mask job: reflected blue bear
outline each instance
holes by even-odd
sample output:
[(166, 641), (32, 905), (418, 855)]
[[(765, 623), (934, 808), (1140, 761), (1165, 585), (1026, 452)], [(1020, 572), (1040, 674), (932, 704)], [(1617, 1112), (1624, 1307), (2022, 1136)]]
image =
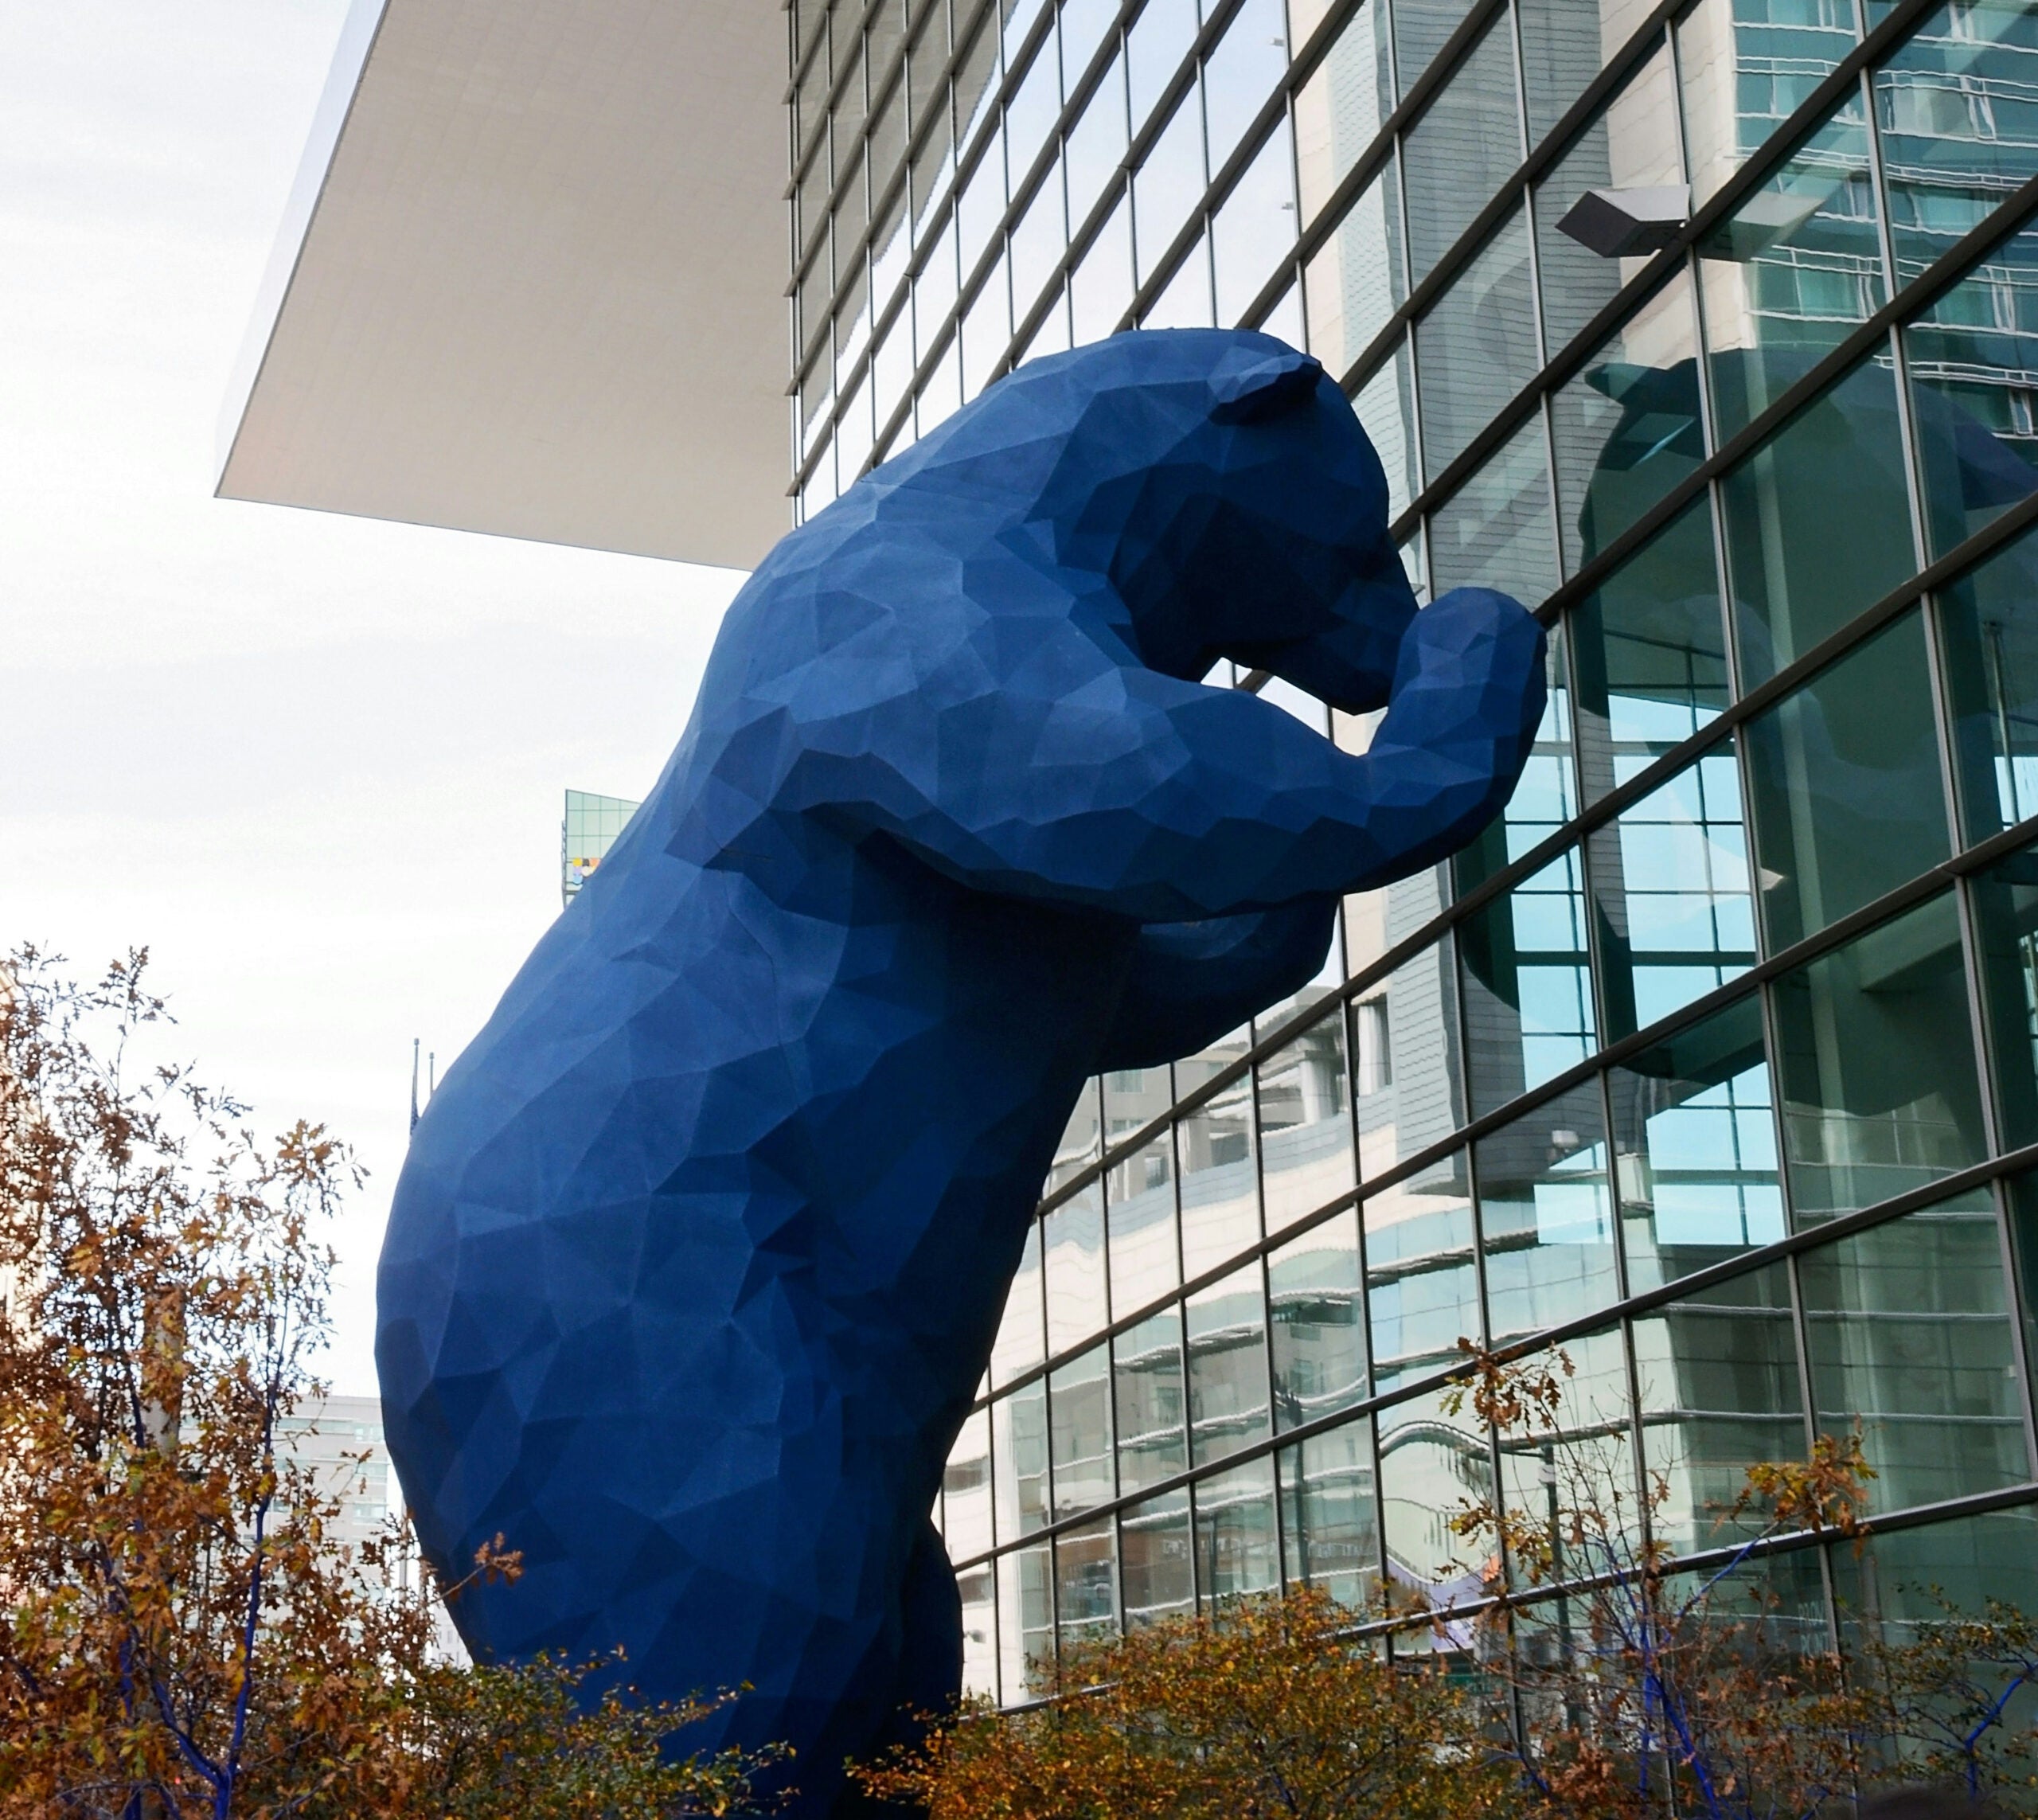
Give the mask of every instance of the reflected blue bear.
[[(1517, 779), (1544, 703), (1542, 630), (1505, 596), (1463, 589), (1420, 613), (1389, 539), (1383, 471), (1344, 398), (1314, 361), (1261, 334), (1138, 333), (1029, 365), (781, 541), (735, 600), (674, 756), (597, 874), (541, 941), (420, 1121), (397, 1190), (380, 1269), (378, 1356), (388, 1442), (429, 1557), (454, 1574), (498, 1532), (524, 1556), (521, 1580), (470, 1592), (455, 1616), (478, 1657), (626, 1649), (628, 1679), (656, 1696), (748, 1682), (755, 1690), (685, 1743), (790, 1741), (801, 1817), (847, 1810), (842, 1766), (955, 1696), (961, 1669), (957, 1589), (928, 1511), (986, 1360), (1040, 1184), (1086, 1076), (1190, 1053), (1310, 980), (1325, 955), (1339, 894), (1375, 887), (1447, 856), (1497, 811)], [(1386, 708), (1363, 757), (1345, 752), (1267, 701), (1199, 681), (1227, 656), (1353, 712)]]

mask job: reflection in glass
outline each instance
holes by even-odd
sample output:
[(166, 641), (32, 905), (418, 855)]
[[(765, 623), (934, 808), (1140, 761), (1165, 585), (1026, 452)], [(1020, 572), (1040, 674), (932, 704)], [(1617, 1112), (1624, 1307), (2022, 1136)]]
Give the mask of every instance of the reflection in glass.
[(1212, 217), (1210, 234), (1217, 322), (1223, 326), (1237, 323), (1294, 247), (1296, 236), (1292, 149), (1287, 122), (1280, 121)]
[(1495, 1346), (1579, 1318), (1619, 1299), (1603, 1113), (1595, 1078), (1539, 1106), (1475, 1143), (1474, 1155), (1489, 1314), (1489, 1343)]
[[(1556, 225), (1587, 189), (1666, 186), (1682, 182), (1673, 76), (1667, 49), (1651, 57), (1598, 114), (1535, 188), (1537, 252), (1546, 346), (1552, 354), (1567, 346), (1647, 262), (1647, 256), (1606, 259), (1561, 232)], [(1536, 11), (1545, 14), (1547, 32), (1593, 32), (1599, 23), (1592, 13), (1557, 0), (1532, 0), (1521, 14), (1525, 37)], [(1531, 118), (1538, 111), (1532, 87)]]
[[(1555, 529), (1552, 510), (1547, 444), (1540, 415), (1533, 415), (1429, 518), (1431, 555), (1435, 587), (1439, 593), (1461, 585), (1486, 587), (1505, 592), (1532, 607), (1558, 584)], [(1423, 389), (1426, 412), (1432, 390), (1426, 377)]]
[(951, 1559), (966, 1560), (989, 1550), (993, 1545), (990, 1416), (988, 1409), (979, 1409), (966, 1418), (951, 1451), (943, 1474), (943, 1537)]
[(1314, 1422), (1363, 1400), (1367, 1392), (1357, 1213), (1346, 1210), (1273, 1252), (1268, 1258), (1268, 1286), (1275, 1427), (1283, 1431)]
[(1696, 367), (1696, 342), (1689, 279), (1681, 271), (1602, 345), (1583, 369), (1555, 394), (1550, 405), (1566, 570), (1572, 573), (1615, 539), (1704, 459), (1704, 443)]
[(998, 1697), (996, 1646), (995, 1569), (993, 1563), (987, 1562), (957, 1575), (958, 1590), (962, 1609), (962, 1689), (966, 1696), (995, 1699)]
[(1001, 1386), (1045, 1360), (1039, 1222), (1030, 1222), (1021, 1258), (994, 1345), (990, 1364), (991, 1382)]
[[(1425, 475), (1435, 479), (1534, 375), (1538, 357), (1526, 217), (1518, 208), (1494, 232), (1415, 326)], [(1409, 206), (1411, 222), (1421, 218), (1411, 189)]]
[(1402, 336), (1391, 353), (1375, 369), (1353, 400), (1353, 409), (1382, 463), (1388, 483), (1389, 519), (1397, 518), (1407, 510), (1419, 488), (1418, 454), (1411, 363), (1407, 337)]
[(1996, 248), (1963, 280), (1905, 326), (1903, 335), (1924, 487), (1926, 525), (1933, 554), (1942, 556), (2038, 486), (2038, 420), (2033, 420), (2038, 377), (2038, 229), (2027, 228)]
[(1650, 1045), (1609, 1072), (1617, 1187), (1626, 1250), (1630, 1294), (1639, 1294), (1785, 1236), (1772, 1092), (1759, 995), (1751, 995)]
[[(2027, 1506), (1873, 1534), (1861, 1546), (1841, 1545), (1827, 1551), (1844, 1633), (1876, 1629), (1894, 1647), (1919, 1641), (1927, 1627), (1943, 1623), (1949, 1607), (1962, 1614), (1981, 1615), (1991, 1599), (2027, 1614), (2038, 1607), (2038, 1509)], [(2012, 1728), (2029, 1724), (2021, 1698), (2010, 1708)]]
[(1732, 1541), (1743, 1526), (1759, 1526), (1759, 1517), (1732, 1518), (1751, 1464), (1803, 1459), (1807, 1446), (1786, 1264), (1778, 1263), (1692, 1292), (1635, 1319), (1631, 1329), (1641, 1404), (1645, 1466), (1669, 1494), (1653, 1514), (1655, 1534), (1680, 1552)]
[(2009, 1150), (2038, 1141), (2038, 851), (2028, 848), (2007, 856), (1973, 879), (1970, 885), (1991, 1076), (1994, 1086), (2000, 1146)]
[(1108, 1346), (1101, 1345), (1051, 1373), (1049, 1381), (1050, 1441), (1052, 1470), (1052, 1515), (1058, 1521), (1107, 1502), (1115, 1496), (1111, 1408), (1113, 1395)]
[(1183, 1422), (1185, 1409), (1180, 1312), (1172, 1307), (1117, 1335), (1112, 1342), (1115, 1428), (1122, 1489), (1129, 1493), (1159, 1482), (1185, 1469), (1189, 1459)]
[[(1547, 1373), (1557, 1395), (1546, 1412), (1555, 1428), (1545, 1429), (1540, 1415), (1532, 1432), (1515, 1429), (1497, 1436), (1502, 1499), (1513, 1531), (1548, 1557), (1540, 1567), (1543, 1580), (1575, 1580), (1606, 1571), (1614, 1561), (1632, 1562), (1643, 1533), (1626, 1362), (1619, 1330), (1607, 1329), (1564, 1341), (1561, 1350), (1528, 1354), (1521, 1363), (1530, 1373)], [(1509, 1559), (1509, 1581), (1517, 1587), (1536, 1583), (1528, 1563)]]
[[(1380, 123), (1394, 106), (1384, 5), (1365, 0), (1338, 29), (1337, 38), (1294, 99), (1292, 107), (1303, 226), (1313, 222), (1337, 186), (1378, 134)], [(1399, 275), (1398, 247), (1392, 264)]]
[(1853, 649), (1746, 727), (1755, 853), (1759, 869), (1763, 920), (1771, 952), (1813, 934), (1946, 858), (1950, 850), (1923, 618), (1915, 609)]
[(1122, 1568), (1124, 1623), (1127, 1628), (1193, 1607), (1194, 1591), (1189, 1493), (1185, 1489), (1131, 1507), (1121, 1514), (1119, 1544)]
[(1086, 1081), (1068, 1123), (1048, 1180), (1046, 1192), (1052, 1191), (1098, 1159), (1101, 1153), (1103, 1129), (1099, 1100), (1099, 1083), (1095, 1078)]
[(1485, 1114), (1585, 1059), (1598, 1046), (1579, 850), (1574, 846), (1515, 887), (1474, 912), (1459, 925), (1471, 1106), (1475, 1116)]
[(1450, 865), (1460, 896), (1559, 832), (1578, 812), (1568, 680), (1565, 662), (1565, 628), (1561, 623), (1549, 637), (1546, 670), (1546, 704), (1531, 752), (1517, 787), (1501, 813), (1454, 857)]
[[(1419, 283), (1499, 188), (1522, 157), (1512, 33), (1504, 17), (1489, 26), (1403, 139), (1414, 281)], [(1400, 47), (1399, 66), (1404, 85), (1411, 83), (1429, 57), (1411, 63), (1408, 37), (1418, 16), (1411, 0), (1394, 7)], [(1462, 0), (1447, 0), (1453, 11), (1446, 33), (1466, 10)]]
[[(1828, 637), (1913, 572), (1916, 568), (1893, 381), (1885, 360), (1872, 357), (1858, 365), (1794, 417), (1720, 483), (1743, 687), (1764, 680)], [(1837, 524), (1848, 527), (1845, 538), (1830, 534)]]
[(2033, 84), (2038, 81), (2038, 44), (2033, 41), (2031, 7), (2021, 0), (1962, 0), (1935, 11), (1874, 75), (1873, 84), (1889, 192), (1899, 284), (1908, 282), (2038, 171), (2038, 119), (2033, 118)]
[(1055, 1660), (1052, 1574), (1049, 1544), (1045, 1540), (997, 1558), (1001, 1697), (1009, 1702), (1044, 1693), (1051, 1687)]
[(1466, 1155), (1462, 1150), (1366, 1199), (1362, 1206), (1368, 1322), (1375, 1394), (1391, 1395), (1404, 1385), (1456, 1365), (1462, 1358), (1459, 1339), (1483, 1339)]
[(1236, 150), (1248, 125), (1286, 77), (1289, 60), (1283, 0), (1243, 0), (1203, 65), (1210, 169), (1214, 172), (1221, 168)]
[(1693, 735), (1724, 708), (1730, 694), (1711, 510), (1702, 495), (1578, 603), (1567, 619), (1577, 673), (1579, 756), (1585, 799), (1592, 802), (1634, 777), (1652, 760)]
[(992, 1404), (993, 1480), (997, 1534), (1001, 1543), (1042, 1529), (1048, 1521), (1048, 1444), (1045, 1379), (1037, 1379)]
[[(1448, 931), (1357, 998), (1353, 1008), (1355, 1039), (1359, 1046), (1355, 1097), (1362, 1180), (1376, 1177), (1459, 1129), (1466, 1118), (1457, 1017), (1457, 990)], [(1439, 907), (1433, 874), (1389, 888), (1385, 919), (1390, 936), (1419, 926)]]
[(1290, 1584), (1314, 1584), (1345, 1605), (1362, 1609), (1376, 1604), (1379, 1599), (1380, 1544), (1369, 1420), (1362, 1417), (1278, 1454), (1285, 1579)]
[(1747, 424), (1886, 300), (1867, 124), (1858, 99), (1850, 98), (1700, 244), (1701, 293), (1717, 432), (1723, 440)]
[(1958, 915), (1950, 892), (1938, 896), (1783, 976), (1774, 987), (1787, 1179), (1798, 1224), (1857, 1209), (1931, 1183), (1981, 1160), (1986, 1153), (1962, 970)]
[(1962, 821), (1967, 842), (1974, 843), (2038, 813), (2038, 533), (2028, 533), (1938, 595)]
[(1345, 1051), (1345, 1016), (1341, 1002), (1333, 1001), (1329, 1013), (1256, 1067), (1267, 1225), (1271, 1232), (1346, 1193), (1354, 1184), (1351, 1123)]
[(1193, 1487), (1197, 1568), (1201, 1601), (1206, 1607), (1224, 1599), (1275, 1589), (1279, 1584), (1279, 1563), (1275, 1538), (1272, 1462), (1263, 1458), (1197, 1481)]
[(1256, 1261), (1189, 1297), (1186, 1310), (1192, 1455), (1197, 1465), (1222, 1458), (1267, 1437), (1269, 1407), (1264, 1293), (1260, 1266)]
[(1450, 1517), (1467, 1503), (1491, 1500), (1496, 1490), (1489, 1434), (1467, 1409), (1448, 1415), (1437, 1396), (1421, 1396), (1376, 1415), (1380, 1501), (1390, 1596), (1400, 1602), (1412, 1598), (1441, 1612), (1485, 1592), (1484, 1569), (1499, 1564), (1478, 1555), (1486, 1541), (1462, 1538), (1450, 1532)]
[(1146, 1144), (1117, 1162), (1107, 1173), (1109, 1271), (1114, 1316), (1120, 1317), (1177, 1288), (1181, 1281), (1176, 1225), (1173, 1169), (1173, 1146), (1172, 1133), (1165, 1129)]
[(1800, 1267), (1815, 1420), (1822, 1431), (1842, 1437), (1860, 1427), (1864, 1454), (1876, 1475), (1863, 1490), (1865, 1504), (1878, 1512), (1931, 1502), (2025, 1480), (2028, 1469), (1993, 1196), (1985, 1188), (1803, 1254)]
[(1731, 737), (1588, 836), (1589, 861), (1610, 1041), (1653, 1024), (1746, 972), (1757, 956), (1739, 773)]
[(1058, 1535), (1053, 1541), (1058, 1634), (1062, 1646), (1101, 1641), (1115, 1633), (1118, 1624), (1115, 1520), (1107, 1516)]
[(1107, 1321), (1102, 1184), (1093, 1182), (1043, 1217), (1042, 1227), (1047, 1305), (1047, 1349), (1050, 1357), (1063, 1353), (1103, 1328)]
[[(1236, 1255), (1260, 1236), (1259, 1209), (1253, 1152), (1251, 1072), (1246, 1068), (1231, 1079), (1209, 1099), (1179, 1120), (1177, 1134), (1181, 1178), (1182, 1269), (1190, 1279)], [(1243, 1031), (1176, 1065), (1177, 1091), (1184, 1096), (1236, 1062), (1247, 1052), (1247, 1034)]]
[(1400, 193), (1391, 160), (1364, 188), (1304, 268), (1306, 317), (1310, 350), (1333, 376), (1342, 377), (1380, 333), (1406, 295), (1401, 277)]

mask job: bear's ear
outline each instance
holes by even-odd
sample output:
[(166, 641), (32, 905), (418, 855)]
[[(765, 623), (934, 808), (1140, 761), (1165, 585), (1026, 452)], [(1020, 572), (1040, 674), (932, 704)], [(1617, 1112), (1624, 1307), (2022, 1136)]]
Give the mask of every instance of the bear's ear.
[(1301, 404), (1312, 396), (1324, 373), (1320, 363), (1313, 357), (1276, 344), (1273, 352), (1239, 347), (1227, 353), (1212, 376), (1212, 389), (1216, 401), (1211, 416), (1220, 424), (1259, 422)]

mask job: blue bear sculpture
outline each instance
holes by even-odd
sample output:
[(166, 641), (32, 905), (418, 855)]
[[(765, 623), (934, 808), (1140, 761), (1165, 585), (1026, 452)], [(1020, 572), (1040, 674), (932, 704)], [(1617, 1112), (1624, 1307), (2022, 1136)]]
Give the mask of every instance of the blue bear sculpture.
[[(1384, 474), (1345, 400), (1312, 359), (1252, 332), (1135, 333), (1027, 365), (778, 544), (729, 608), (677, 752), (600, 869), (539, 944), (420, 1122), (396, 1192), (380, 1269), (377, 1354), (388, 1442), (428, 1556), (454, 1576), (498, 1532), (523, 1556), (521, 1579), (467, 1592), (455, 1617), (479, 1658), (626, 1650), (628, 1680), (660, 1697), (747, 1683), (752, 1689), (685, 1744), (790, 1742), (800, 1817), (847, 1810), (844, 1766), (958, 1692), (961, 1636), (955, 1584), (928, 1512), (986, 1364), (1041, 1182), (1087, 1076), (1188, 1053), (1310, 981), (1326, 953), (1338, 898), (1431, 865), (1476, 833), (1512, 791), (1544, 705), (1542, 630), (1505, 596), (1462, 590), (1420, 613), (1387, 533)], [(1388, 708), (1364, 756), (1349, 755), (1254, 693), (1200, 681), (1228, 656), (1352, 711)]]

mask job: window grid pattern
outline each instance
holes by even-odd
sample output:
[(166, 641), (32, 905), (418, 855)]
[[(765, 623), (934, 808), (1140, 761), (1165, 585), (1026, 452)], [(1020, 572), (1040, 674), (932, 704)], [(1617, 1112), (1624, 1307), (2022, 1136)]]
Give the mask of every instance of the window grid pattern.
[[(1052, 1173), (986, 1381), (936, 1506), (962, 1590), (970, 1685), (1015, 1701), (1061, 1642), (1231, 1594), (1312, 1580), (1361, 1604), (1390, 1585), (1443, 1610), (1478, 1596), (1481, 1564), (1453, 1560), (1444, 1513), (1534, 1469), (1437, 1404), (1460, 1345), (1565, 1345), (1579, 1364), (1575, 1431), (1671, 1489), (1652, 1521), (1681, 1552), (1714, 1546), (1746, 1466), (1861, 1420), (1892, 1560), (1909, 1523), (1958, 1552), (2038, 1500), (2029, 1363), (2038, 1240), (2038, 438), (2037, 18), (2019, 4), (1721, 0), (1579, 13), (1544, 0), (886, 0), (797, 6), (792, 24), (796, 484), (805, 513), (1022, 359), (1137, 324), (1262, 322), (1338, 373), (1388, 468), (1398, 535), (1420, 585), (1505, 587), (1552, 624), (1552, 710), (1506, 815), (1450, 866), (1349, 901), (1318, 984), (1198, 1057), (1092, 1082)], [(1603, 260), (1555, 229), (1585, 189), (1683, 183), (1694, 212), (1669, 248)], [(1371, 724), (1225, 670), (1355, 752)], [(1821, 1603), (1854, 1567), (1815, 1573)]]

